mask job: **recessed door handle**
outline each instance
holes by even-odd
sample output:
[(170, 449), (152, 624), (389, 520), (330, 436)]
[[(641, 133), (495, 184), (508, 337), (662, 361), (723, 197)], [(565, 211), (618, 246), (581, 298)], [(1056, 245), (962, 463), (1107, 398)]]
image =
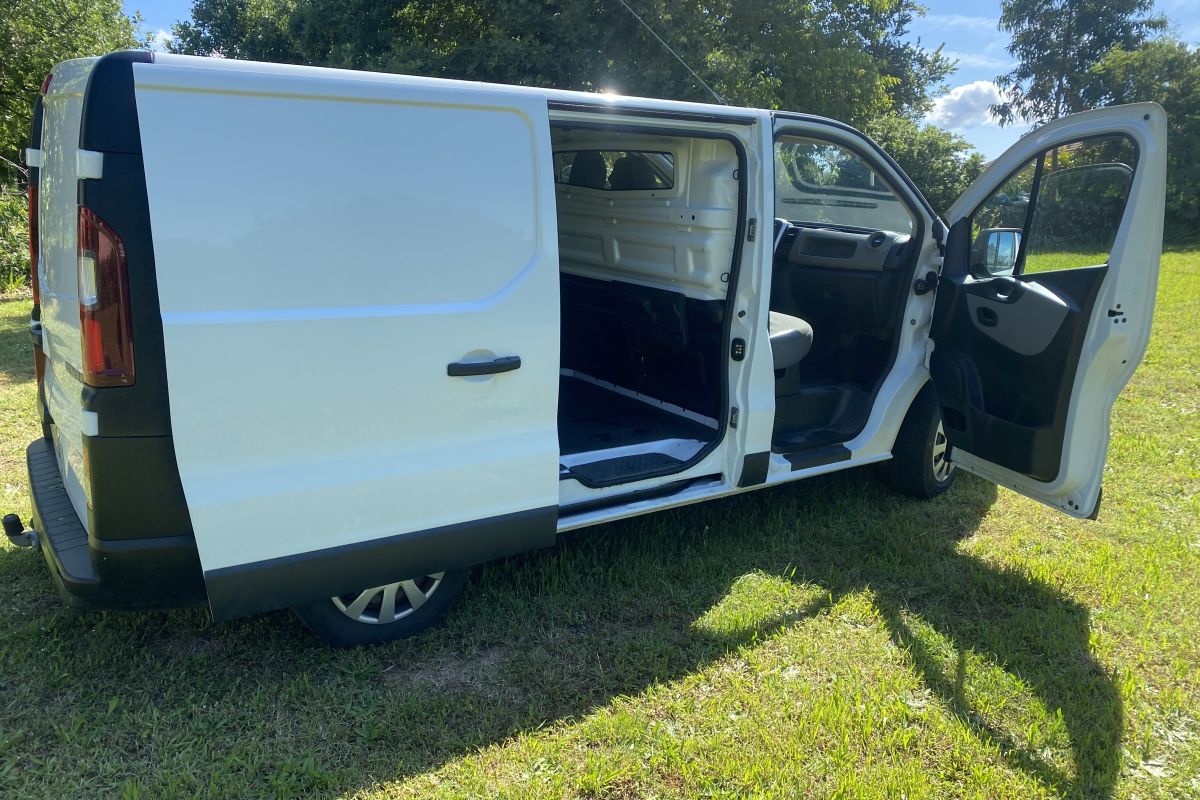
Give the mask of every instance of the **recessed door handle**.
[(998, 321), (998, 315), (996, 311), (987, 307), (978, 307), (976, 314), (979, 324), (988, 327), (993, 327), (997, 325)]
[(452, 362), (447, 367), (447, 375), (453, 377), (481, 376), (513, 371), (521, 367), (521, 358), (517, 356), (503, 356), (490, 361), (476, 362)]

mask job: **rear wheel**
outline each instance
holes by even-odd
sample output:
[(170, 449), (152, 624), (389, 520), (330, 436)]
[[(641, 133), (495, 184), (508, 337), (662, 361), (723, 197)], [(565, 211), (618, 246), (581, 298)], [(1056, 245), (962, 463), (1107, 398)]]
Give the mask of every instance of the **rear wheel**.
[(922, 499), (930, 499), (946, 491), (953, 482), (957, 471), (948, 458), (949, 448), (941, 416), (941, 411), (932, 384), (927, 384), (915, 398), (898, 434), (893, 450), (893, 458), (889, 465), (891, 481), (895, 487), (904, 493)]
[(470, 569), (461, 569), (430, 574), (315, 601), (293, 609), (313, 632), (333, 646), (349, 647), (381, 643), (413, 635), (438, 621), (465, 587)]

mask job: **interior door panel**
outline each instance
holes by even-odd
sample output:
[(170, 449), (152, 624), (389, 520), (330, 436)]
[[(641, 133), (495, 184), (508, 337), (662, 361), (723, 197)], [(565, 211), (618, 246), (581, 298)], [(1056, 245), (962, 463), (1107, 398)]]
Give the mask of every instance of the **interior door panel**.
[[(1041, 481), (1053, 481), (1059, 472), (1072, 388), (1088, 324), (1107, 266), (979, 279), (968, 275), (945, 275), (939, 283), (932, 335), (937, 345), (930, 364), (948, 432), (955, 446), (972, 453), (987, 453), (990, 461)], [(969, 234), (965, 221), (952, 227), (947, 256), (965, 246)]]
[(1021, 355), (1034, 356), (1044, 352), (1061, 328), (1070, 311), (1069, 303), (1050, 289), (1035, 281), (1021, 281), (1009, 276), (984, 279), (968, 279), (963, 286), (970, 318), (980, 333)]

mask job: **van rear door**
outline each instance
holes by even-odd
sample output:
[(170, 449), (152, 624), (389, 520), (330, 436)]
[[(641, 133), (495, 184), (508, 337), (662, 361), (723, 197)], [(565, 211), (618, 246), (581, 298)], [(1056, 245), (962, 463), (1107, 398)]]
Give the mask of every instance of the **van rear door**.
[(133, 66), (162, 315), (172, 434), (214, 617), (221, 619), (294, 604), (550, 544), (554, 540), (558, 500), (559, 309), (556, 228), (546, 100), (535, 93), (372, 74), (157, 55), (154, 63)]
[(83, 391), (77, 260), (78, 206), (78, 157), (84, 91), (96, 59), (79, 59), (59, 63), (52, 72), (41, 101), (40, 148), (30, 154), (37, 163), (37, 192), (38, 264), (34, 264), (40, 293), (40, 326), (45, 363), (41, 389), (53, 423), (52, 432), (60, 473), (70, 501), (83, 526), (89, 526), (88, 487), (84, 468), (83, 449), (85, 414), (80, 398)]

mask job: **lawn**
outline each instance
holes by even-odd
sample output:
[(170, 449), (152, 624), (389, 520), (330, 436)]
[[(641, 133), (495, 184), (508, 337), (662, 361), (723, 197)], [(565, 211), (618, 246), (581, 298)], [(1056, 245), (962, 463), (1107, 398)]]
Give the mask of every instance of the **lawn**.
[[(1077, 522), (969, 476), (932, 504), (892, 494), (874, 470), (858, 470), (566, 536), (555, 549), (484, 567), (447, 623), (414, 640), (352, 653), (325, 649), (287, 612), (214, 626), (201, 611), (93, 615), (69, 610), (56, 597), (40, 554), (0, 548), (0, 797), (462, 797), (479, 795), (569, 797), (811, 796), (815, 797), (1200, 798), (1200, 250), (1164, 255), (1154, 338), (1145, 362), (1117, 404), (1100, 521)], [(0, 466), (5, 511), (29, 512), (22, 449), (36, 434), (26, 300), (0, 302)]]

